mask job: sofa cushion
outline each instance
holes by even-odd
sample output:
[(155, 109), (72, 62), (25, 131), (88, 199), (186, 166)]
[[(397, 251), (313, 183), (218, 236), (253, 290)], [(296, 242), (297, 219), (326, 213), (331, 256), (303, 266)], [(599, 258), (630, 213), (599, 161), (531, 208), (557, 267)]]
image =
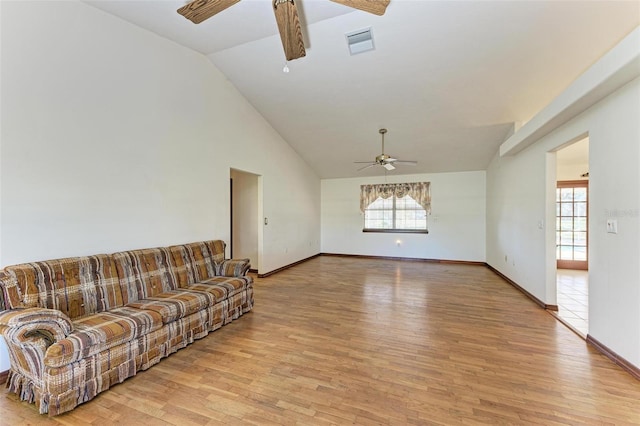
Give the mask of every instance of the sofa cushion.
[(161, 293), (178, 289), (178, 283), (170, 263), (171, 253), (165, 248), (151, 248), (153, 249), (136, 250), (120, 252), (112, 255), (119, 279), (125, 305), (132, 302), (154, 296)]
[(204, 309), (215, 302), (215, 298), (211, 295), (207, 293), (192, 291), (185, 289), (180, 289), (161, 293), (149, 298), (139, 300), (128, 304), (127, 306), (139, 309), (154, 311), (161, 315), (162, 319), (165, 324), (190, 315)]
[(222, 240), (209, 240), (203, 242), (209, 249), (209, 251), (215, 263), (221, 263), (225, 258), (226, 243)]
[(59, 310), (72, 319), (105, 311), (115, 307), (123, 306), (122, 295), (115, 270), (110, 257), (105, 255), (88, 256), (35, 262), (5, 267), (5, 272), (12, 278), (7, 280), (7, 291), (8, 301), (11, 308), (19, 308), (38, 307)]
[(237, 293), (246, 289), (248, 282), (248, 277), (213, 277), (203, 281), (192, 284), (187, 287), (190, 290), (195, 290), (208, 293), (215, 297), (215, 304), (230, 297)]
[(0, 271), (0, 300), (1, 298), (0, 310), (20, 308), (23, 304), (19, 284), (14, 274), (10, 274), (4, 271)]
[(57, 341), (47, 349), (44, 362), (47, 366), (54, 367), (62, 366), (126, 342), (161, 328), (163, 324), (161, 315), (153, 311), (142, 310), (130, 307), (120, 307), (108, 311), (92, 315), (73, 321), (74, 330), (64, 339)]
[(172, 256), (172, 265), (180, 287), (185, 287), (193, 283), (198, 282), (217, 275), (216, 266), (224, 261), (226, 244), (221, 240), (214, 240), (173, 246), (168, 248)]

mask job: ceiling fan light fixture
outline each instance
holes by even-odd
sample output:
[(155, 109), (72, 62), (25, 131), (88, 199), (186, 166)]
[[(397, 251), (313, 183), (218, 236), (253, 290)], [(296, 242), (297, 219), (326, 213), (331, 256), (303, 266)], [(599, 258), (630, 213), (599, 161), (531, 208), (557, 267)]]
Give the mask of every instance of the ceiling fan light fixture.
[(370, 162), (364, 161), (357, 161), (354, 163), (363, 163), (367, 165), (358, 169), (357, 171), (361, 171), (374, 166), (383, 166), (387, 171), (391, 171), (396, 169), (395, 165), (410, 165), (414, 166), (417, 165), (417, 161), (409, 160), (401, 160), (393, 157), (384, 153), (384, 136), (387, 132), (387, 129), (381, 128), (379, 132), (381, 136), (381, 141), (382, 153), (375, 157), (374, 161)]
[(348, 33), (345, 34), (350, 55), (354, 55), (368, 51), (375, 50), (375, 47), (372, 34), (372, 28), (370, 27), (368, 28), (359, 30)]

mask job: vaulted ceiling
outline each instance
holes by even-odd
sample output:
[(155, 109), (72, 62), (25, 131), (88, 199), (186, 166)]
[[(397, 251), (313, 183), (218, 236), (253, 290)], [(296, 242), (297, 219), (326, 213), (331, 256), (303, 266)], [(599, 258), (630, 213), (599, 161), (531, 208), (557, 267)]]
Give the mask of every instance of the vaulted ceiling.
[[(438, 1), (392, 0), (384, 16), (376, 16), (323, 0), (297, 0), (308, 56), (288, 63), (290, 73), (283, 73), (285, 60), (270, 0), (245, 0), (196, 26), (175, 12), (188, 1), (180, 0), (119, 0), (97, 1), (89, 0), (85, 2), (206, 55), (313, 169), (322, 178), (384, 175), (383, 167), (374, 167), (358, 173), (355, 161), (369, 161), (381, 152), (379, 128), (388, 128), (384, 152), (400, 159), (419, 161), (417, 166), (400, 166), (390, 173), (400, 174), (484, 170), (512, 129), (529, 120), (592, 64), (640, 24), (640, 1)], [(344, 33), (371, 27), (376, 48), (372, 51), (350, 56)]]

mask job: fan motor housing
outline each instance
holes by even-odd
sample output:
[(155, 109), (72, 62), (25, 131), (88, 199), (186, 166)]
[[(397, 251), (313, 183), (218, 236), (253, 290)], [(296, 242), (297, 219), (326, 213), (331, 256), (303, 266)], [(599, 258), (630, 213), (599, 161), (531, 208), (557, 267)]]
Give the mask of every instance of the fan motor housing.
[(384, 164), (385, 163), (390, 161), (388, 160), (395, 161), (390, 156), (385, 154), (380, 154), (382, 155), (378, 155), (375, 159), (376, 162), (380, 164)]

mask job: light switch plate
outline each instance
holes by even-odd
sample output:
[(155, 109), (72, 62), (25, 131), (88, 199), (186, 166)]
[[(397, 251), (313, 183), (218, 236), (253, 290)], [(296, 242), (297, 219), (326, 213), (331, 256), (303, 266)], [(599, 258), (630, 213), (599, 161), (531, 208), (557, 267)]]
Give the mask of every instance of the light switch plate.
[(617, 220), (613, 219), (609, 219), (606, 221), (606, 225), (607, 233), (617, 234), (618, 233), (617, 224)]

